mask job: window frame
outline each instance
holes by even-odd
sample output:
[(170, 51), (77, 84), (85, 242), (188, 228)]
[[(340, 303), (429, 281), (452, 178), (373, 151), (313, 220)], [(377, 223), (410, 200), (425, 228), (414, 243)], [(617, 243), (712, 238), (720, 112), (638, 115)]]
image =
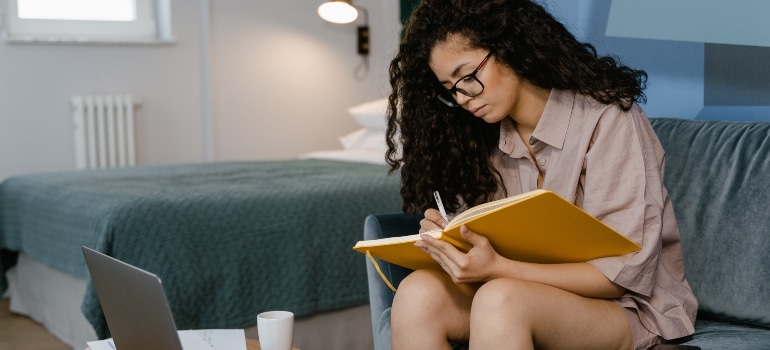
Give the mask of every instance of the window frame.
[(172, 41), (170, 27), (170, 5), (169, 0), (136, 0), (136, 21), (107, 21), (73, 20), (27, 19), (18, 17), (18, 0), (1, 0), (3, 4), (2, 18), (4, 22), (2, 26), (4, 39), (9, 42), (54, 42), (77, 43), (160, 43)]

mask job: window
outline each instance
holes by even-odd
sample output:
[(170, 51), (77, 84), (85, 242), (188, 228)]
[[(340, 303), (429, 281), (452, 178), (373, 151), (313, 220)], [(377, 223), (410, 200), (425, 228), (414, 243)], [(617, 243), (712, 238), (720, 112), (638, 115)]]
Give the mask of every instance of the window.
[(76, 42), (148, 42), (171, 41), (169, 0), (5, 0), (5, 23), (4, 28), (6, 41), (53, 41)]

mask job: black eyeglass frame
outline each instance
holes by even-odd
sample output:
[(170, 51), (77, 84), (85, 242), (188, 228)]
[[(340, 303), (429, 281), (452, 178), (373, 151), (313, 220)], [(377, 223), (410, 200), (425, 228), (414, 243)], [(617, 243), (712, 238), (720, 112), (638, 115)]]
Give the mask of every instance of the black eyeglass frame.
[[(466, 96), (473, 98), (481, 94), (485, 88), (484, 84), (476, 77), (477, 73), (483, 68), (493, 53), (489, 52), (477, 67), (475, 68), (473, 72), (458, 79), (450, 89), (446, 90), (447, 97), (444, 92), (440, 93), (436, 96), (442, 103), (450, 107), (459, 107), (460, 105), (452, 96), (456, 96), (456, 93), (459, 92)], [(481, 86), (481, 90), (477, 93), (470, 93), (456, 86), (461, 82), (469, 79), (473, 79)]]

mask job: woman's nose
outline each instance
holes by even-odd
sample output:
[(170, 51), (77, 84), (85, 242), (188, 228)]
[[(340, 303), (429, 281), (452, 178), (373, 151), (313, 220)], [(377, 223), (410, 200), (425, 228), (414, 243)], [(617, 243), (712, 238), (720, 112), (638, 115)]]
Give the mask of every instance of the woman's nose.
[(464, 105), (474, 97), (465, 96), (467, 95), (457, 92), (454, 96), (456, 102), (460, 105)]

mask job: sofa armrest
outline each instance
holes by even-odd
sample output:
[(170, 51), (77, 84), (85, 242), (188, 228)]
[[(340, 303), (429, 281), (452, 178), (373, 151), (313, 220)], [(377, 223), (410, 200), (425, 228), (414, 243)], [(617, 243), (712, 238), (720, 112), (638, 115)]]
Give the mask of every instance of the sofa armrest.
[[(384, 282), (368, 258), (366, 260), (369, 294), (375, 349), (390, 349), (390, 308), (395, 294)], [(413, 234), (419, 230), (419, 222), (423, 216), (408, 216), (402, 213), (372, 214), (366, 218), (364, 230), (364, 240), (375, 239)], [(382, 272), (396, 288), (402, 279), (411, 272), (411, 270), (379, 260), (376, 260)]]

